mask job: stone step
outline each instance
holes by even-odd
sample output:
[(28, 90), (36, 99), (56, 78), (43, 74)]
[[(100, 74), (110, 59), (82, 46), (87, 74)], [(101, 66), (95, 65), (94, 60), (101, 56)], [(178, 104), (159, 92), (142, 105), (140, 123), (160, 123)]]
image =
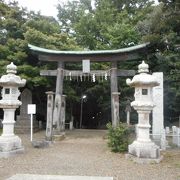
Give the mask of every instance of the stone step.
[(108, 177), (92, 176), (69, 176), (53, 175), (43, 175), (27, 174), (17, 174), (7, 179), (8, 180), (113, 180), (113, 177)]
[[(20, 121), (16, 121), (15, 126), (18, 126), (16, 125), (21, 126), (19, 125), (24, 126), (30, 126), (31, 121), (29, 120), (22, 120)], [(33, 125), (36, 126), (38, 126), (38, 124), (39, 126), (38, 121), (33, 121)]]
[[(29, 134), (30, 132), (30, 121), (28, 120), (29, 121), (25, 120), (20, 120), (22, 121), (16, 121), (15, 126), (15, 133), (20, 134)], [(34, 121), (33, 124), (33, 132), (37, 132), (39, 130), (39, 126), (38, 121)]]
[[(30, 127), (15, 127), (15, 134), (30, 134)], [(38, 132), (39, 130), (39, 128), (38, 127), (34, 127), (33, 130), (33, 132)]]

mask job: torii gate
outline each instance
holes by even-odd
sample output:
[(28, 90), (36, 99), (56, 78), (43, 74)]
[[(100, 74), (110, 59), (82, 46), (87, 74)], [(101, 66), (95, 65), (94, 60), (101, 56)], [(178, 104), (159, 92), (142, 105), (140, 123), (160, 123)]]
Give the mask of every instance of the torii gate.
[(58, 111), (56, 108), (56, 104), (58, 103), (61, 105), (61, 98), (63, 94), (63, 79), (64, 75), (67, 76), (77, 76), (79, 73), (81, 77), (86, 75), (89, 73), (84, 73), (81, 71), (71, 71), (69, 74), (69, 71), (64, 69), (64, 63), (69, 62), (74, 62), (81, 61), (87, 59), (93, 62), (111, 62), (111, 69), (109, 73), (106, 71), (90, 71), (91, 75), (95, 74), (96, 75), (106, 73), (106, 76), (110, 76), (111, 88), (111, 111), (112, 123), (115, 128), (119, 122), (119, 95), (117, 83), (117, 76), (135, 76), (135, 70), (117, 70), (117, 62), (129, 60), (134, 60), (143, 57), (148, 54), (150, 43), (145, 43), (131, 47), (114, 50), (106, 50), (84, 51), (61, 51), (53, 50), (42, 48), (29, 44), (28, 46), (36, 55), (37, 53), (39, 61), (57, 62), (57, 70), (47, 70), (41, 71), (41, 75), (46, 76), (56, 76), (56, 85), (54, 113), (53, 117), (53, 121), (59, 121), (59, 127), (62, 123), (60, 117), (61, 117), (60, 112), (61, 107), (60, 106)]

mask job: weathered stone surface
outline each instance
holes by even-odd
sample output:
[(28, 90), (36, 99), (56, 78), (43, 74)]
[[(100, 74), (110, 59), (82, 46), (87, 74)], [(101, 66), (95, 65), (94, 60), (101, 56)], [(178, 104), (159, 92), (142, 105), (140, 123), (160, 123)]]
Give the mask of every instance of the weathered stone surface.
[(171, 128), (167, 127), (165, 129), (166, 134), (169, 134), (170, 133), (170, 129)]
[(64, 132), (65, 130), (65, 118), (66, 104), (66, 95), (62, 95), (62, 99), (61, 110), (61, 115), (60, 122), (61, 132)]
[[(117, 61), (115, 61), (111, 63), (111, 73), (110, 77), (111, 89), (111, 115), (112, 123), (113, 127), (117, 127), (118, 124), (120, 120), (119, 113), (119, 94), (117, 94), (118, 92), (117, 77)], [(115, 93), (114, 95), (112, 94)]]
[(48, 141), (52, 141), (52, 134), (53, 118), (53, 114), (54, 98), (54, 93), (51, 91), (47, 92), (46, 91), (47, 97), (47, 115), (46, 130), (46, 140)]
[(53, 135), (52, 140), (55, 141), (60, 141), (64, 139), (65, 139), (65, 133), (62, 133), (58, 135)]
[(152, 76), (156, 77), (158, 82), (159, 82), (159, 86), (153, 87), (153, 100), (155, 107), (153, 109), (152, 118), (153, 120), (152, 125), (152, 129), (153, 139), (158, 142), (161, 138), (161, 132), (163, 131), (164, 127), (164, 110), (163, 105), (164, 107), (163, 100), (163, 73), (161, 72), (157, 72), (152, 74), (154, 75)]
[(131, 104), (137, 112), (138, 114), (137, 134), (137, 138), (136, 139), (133, 143), (129, 145), (128, 150), (129, 154), (135, 157), (135, 159), (140, 159), (138, 160), (145, 159), (152, 159), (156, 161), (157, 163), (160, 156), (160, 150), (158, 146), (153, 142), (151, 141), (149, 133), (149, 128), (151, 127), (149, 123), (149, 115), (153, 109), (154, 106), (152, 94), (152, 88), (158, 85), (159, 84), (155, 77), (149, 74), (148, 75), (149, 70), (149, 66), (143, 61), (138, 67), (138, 71), (140, 74), (134, 76), (132, 80), (128, 79), (127, 80), (127, 84), (133, 87), (135, 87), (135, 99)]
[(51, 144), (47, 141), (41, 140), (37, 141), (32, 141), (32, 144), (34, 148), (45, 148), (49, 146)]
[(163, 160), (163, 156), (159, 156), (161, 157), (155, 159), (149, 158), (139, 158), (134, 156), (130, 154), (127, 154), (125, 155), (126, 159), (129, 159), (136, 163), (141, 164), (152, 164), (159, 163)]
[(16, 108), (17, 108), (21, 105), (21, 101), (17, 100), (20, 94), (20, 90), (19, 92), (18, 87), (22, 87), (26, 84), (26, 80), (22, 79), (18, 76), (16, 74), (17, 67), (12, 63), (11, 64), (7, 66), (7, 75), (3, 75), (0, 79), (0, 86), (2, 86), (2, 98), (0, 101), (0, 107), (3, 108), (4, 113), (3, 122), (2, 121), (3, 127), (3, 132), (1, 136), (0, 137), (0, 157), (8, 157), (15, 154), (19, 152), (23, 152), (23, 149), (20, 138), (14, 134), (14, 127), (15, 119), (14, 121), (15, 112)]
[(21, 94), (20, 98), (22, 103), (22, 106), (20, 108), (20, 116), (23, 116), (21, 117), (25, 116), (26, 118), (27, 114), (30, 120), (30, 117), (27, 112), (27, 108), (28, 104), (32, 104), (32, 92), (28, 89), (26, 87), (26, 90), (25, 88)]
[(119, 116), (119, 97), (120, 93), (118, 92), (113, 92), (112, 95), (112, 123), (113, 127), (117, 127), (119, 123), (119, 119), (120, 121)]
[[(23, 133), (27, 134), (30, 133), (30, 115), (28, 115), (27, 110), (27, 108), (28, 104), (32, 104), (32, 93), (29, 89), (25, 88), (20, 97), (22, 104), (20, 108), (20, 114), (21, 115), (17, 116), (17, 120), (15, 126), (15, 132), (19, 134)], [(33, 130), (34, 132), (38, 131), (38, 129), (39, 125), (37, 119), (36, 121), (36, 116), (33, 116)]]
[[(29, 119), (27, 120), (17, 120), (15, 126), (15, 132), (18, 134), (29, 134), (30, 132), (30, 121)], [(39, 130), (39, 126), (38, 121), (34, 120), (36, 119), (34, 114), (33, 116), (33, 132), (37, 132)]]
[(8, 180), (113, 180), (113, 177), (105, 177), (89, 176), (68, 176), (52, 175), (40, 175), (24, 174), (19, 174), (15, 175), (7, 179)]
[(139, 158), (142, 158), (155, 159), (159, 158), (160, 154), (159, 149), (159, 147), (152, 142), (151, 141), (142, 143), (137, 141), (135, 141), (130, 145), (129, 146), (129, 150), (128, 152), (133, 155)]
[(0, 152), (0, 158), (7, 158), (18, 155), (19, 154), (23, 154), (24, 153), (24, 149), (22, 146), (21, 148), (14, 150), (13, 150), (6, 152)]
[(54, 105), (53, 114), (53, 135), (56, 135), (60, 134), (60, 128), (61, 130), (60, 125), (61, 109), (62, 99), (60, 94), (56, 94), (55, 97)]
[(161, 137), (160, 146), (162, 150), (166, 150), (167, 143), (166, 138), (166, 133), (164, 128), (161, 133)]
[(130, 101), (128, 99), (125, 110), (126, 114), (126, 122), (129, 126), (130, 122), (130, 114), (131, 110)]
[(13, 135), (15, 136), (9, 137), (5, 137), (1, 136), (0, 139), (0, 158), (7, 158), (11, 156), (13, 156), (17, 154), (23, 153), (24, 151), (24, 147), (22, 145), (21, 139), (17, 136)]
[(176, 146), (180, 147), (180, 128), (176, 127), (177, 126), (172, 126), (173, 138), (173, 144), (178, 145)]
[(73, 128), (73, 121), (70, 121), (69, 124), (69, 129), (72, 130), (73, 130), (74, 126)]
[(53, 135), (57, 135), (57, 136), (65, 134), (65, 114), (66, 102), (65, 97), (67, 96), (63, 95), (57, 94), (55, 96), (55, 100), (53, 114), (53, 129), (52, 133)]
[(180, 147), (180, 128), (178, 128), (177, 131), (177, 146)]

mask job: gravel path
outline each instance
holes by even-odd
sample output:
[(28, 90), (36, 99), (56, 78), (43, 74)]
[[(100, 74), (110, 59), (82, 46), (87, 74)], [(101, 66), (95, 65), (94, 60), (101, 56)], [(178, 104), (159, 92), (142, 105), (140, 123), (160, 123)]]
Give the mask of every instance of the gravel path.
[[(105, 139), (106, 131), (102, 130), (97, 131), (95, 130), (76, 130), (66, 133), (66, 138), (62, 141), (57, 142), (53, 143), (50, 147), (42, 149), (33, 148), (29, 140), (29, 135), (18, 135), (22, 138), (23, 144), (25, 147), (25, 153), (21, 155), (16, 156), (5, 159), (0, 159), (0, 180), (4, 180), (9, 177), (15, 174), (37, 174), (60, 175), (73, 175), (100, 176), (110, 176), (114, 177), (114, 180), (180, 180), (180, 150), (169, 150), (164, 153), (164, 160), (159, 164), (153, 164), (145, 165), (137, 164), (129, 160), (126, 160), (124, 154), (113, 153), (108, 149), (107, 144)], [(36, 133), (34, 137), (36, 140), (44, 137), (45, 132), (39, 132), (41, 133)]]

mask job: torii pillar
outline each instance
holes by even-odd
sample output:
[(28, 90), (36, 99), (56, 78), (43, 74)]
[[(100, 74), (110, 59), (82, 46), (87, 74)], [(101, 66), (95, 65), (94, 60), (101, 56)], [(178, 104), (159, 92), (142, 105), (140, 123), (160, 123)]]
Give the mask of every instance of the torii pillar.
[(120, 119), (119, 114), (119, 97), (120, 93), (118, 92), (117, 79), (118, 75), (117, 74), (117, 61), (113, 61), (111, 65), (111, 113), (112, 125), (113, 127), (117, 127), (119, 123)]
[(55, 99), (54, 103), (53, 120), (53, 135), (60, 135), (61, 133), (61, 128), (62, 130), (61, 125), (62, 125), (61, 120), (61, 114), (62, 110), (61, 112), (62, 101), (63, 85), (63, 72), (62, 68), (64, 67), (64, 63), (60, 61), (58, 63), (57, 73), (56, 86)]

